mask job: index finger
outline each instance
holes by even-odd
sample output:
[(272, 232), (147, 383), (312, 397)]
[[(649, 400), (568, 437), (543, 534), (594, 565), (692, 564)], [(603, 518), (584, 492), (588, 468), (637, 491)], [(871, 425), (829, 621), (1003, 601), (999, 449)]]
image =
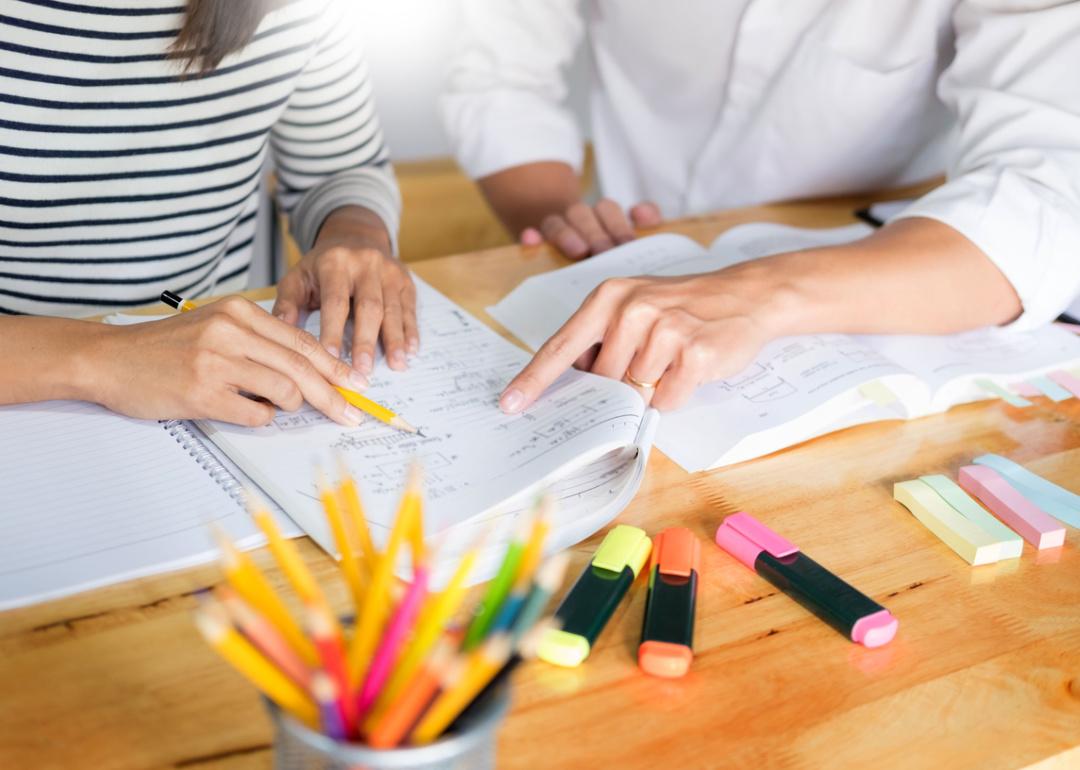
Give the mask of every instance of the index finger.
[(525, 367), (508, 385), (500, 397), (499, 406), (506, 414), (516, 414), (527, 408), (563, 373), (583, 354), (601, 340), (611, 312), (606, 303), (591, 297), (538, 351)]

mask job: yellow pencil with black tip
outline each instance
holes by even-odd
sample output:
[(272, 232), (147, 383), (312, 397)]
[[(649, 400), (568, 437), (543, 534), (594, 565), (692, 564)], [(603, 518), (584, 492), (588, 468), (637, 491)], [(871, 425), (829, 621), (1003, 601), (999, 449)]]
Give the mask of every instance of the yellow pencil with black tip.
[(419, 430), (387, 407), (381, 405), (357, 392), (340, 387), (335, 386), (336, 390), (345, 398), (347, 402), (369, 415), (386, 424), (399, 430), (413, 434), (419, 434)]

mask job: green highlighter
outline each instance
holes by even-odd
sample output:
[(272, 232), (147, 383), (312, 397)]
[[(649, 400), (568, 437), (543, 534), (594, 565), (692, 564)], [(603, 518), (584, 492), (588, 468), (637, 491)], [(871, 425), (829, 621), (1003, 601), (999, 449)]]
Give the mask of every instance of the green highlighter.
[(652, 545), (645, 531), (632, 526), (618, 525), (607, 534), (591, 561), (556, 611), (555, 616), (562, 628), (549, 630), (539, 644), (538, 657), (552, 664), (574, 668), (588, 657), (592, 645), (611, 617), (649, 557)]

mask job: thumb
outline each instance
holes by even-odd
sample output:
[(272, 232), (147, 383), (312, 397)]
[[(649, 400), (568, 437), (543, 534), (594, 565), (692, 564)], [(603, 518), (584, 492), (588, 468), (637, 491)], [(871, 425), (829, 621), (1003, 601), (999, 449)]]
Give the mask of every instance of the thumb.
[(630, 216), (635, 226), (642, 228), (655, 227), (661, 224), (663, 220), (659, 207), (654, 203), (650, 201), (646, 201), (638, 204), (631, 208), (630, 212)]
[(277, 297), (272, 310), (273, 315), (288, 324), (295, 325), (299, 319), (301, 307), (306, 307), (307, 301), (307, 290), (302, 279), (295, 270), (289, 272), (280, 282), (277, 288)]

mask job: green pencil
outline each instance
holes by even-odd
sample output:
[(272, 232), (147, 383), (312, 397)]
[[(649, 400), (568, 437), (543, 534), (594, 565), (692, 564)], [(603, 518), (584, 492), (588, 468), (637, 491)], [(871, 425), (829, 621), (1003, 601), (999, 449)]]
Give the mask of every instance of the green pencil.
[[(513, 586), (525, 546), (525, 539), (523, 528), (519, 527), (508, 547), (498, 572), (489, 584), (486, 592), (477, 607), (476, 613), (467, 630), (462, 646), (463, 650), (468, 651), (477, 646), (486, 636), (499, 610)], [(522, 517), (523, 527), (528, 524), (527, 517)]]

